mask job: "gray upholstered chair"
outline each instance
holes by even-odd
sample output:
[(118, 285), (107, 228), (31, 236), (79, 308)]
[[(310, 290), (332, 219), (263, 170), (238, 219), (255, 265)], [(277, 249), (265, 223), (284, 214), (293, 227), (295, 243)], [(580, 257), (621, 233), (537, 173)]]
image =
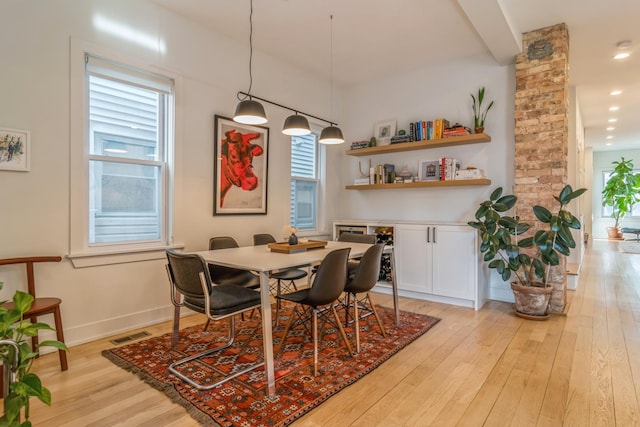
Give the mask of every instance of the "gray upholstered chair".
[(260, 294), (256, 290), (230, 284), (213, 284), (206, 263), (203, 258), (196, 254), (182, 254), (167, 248), (166, 252), (168, 263), (166, 267), (171, 289), (171, 301), (176, 308), (174, 315), (172, 342), (172, 349), (176, 347), (178, 340), (180, 308), (184, 306), (194, 311), (205, 314), (209, 320), (217, 321), (224, 319), (229, 319), (229, 333), (226, 345), (219, 346), (173, 362), (169, 367), (169, 371), (187, 383), (200, 390), (206, 390), (211, 389), (231, 379), (264, 365), (264, 361), (241, 369), (212, 384), (205, 384), (198, 382), (181, 372), (177, 367), (183, 364), (209, 355), (233, 345), (235, 337), (235, 315), (261, 307)]
[[(351, 357), (353, 353), (345, 332), (335, 308), (335, 303), (344, 290), (347, 274), (347, 264), (350, 248), (335, 250), (327, 254), (319, 266), (311, 287), (276, 297), (279, 299), (295, 303), (289, 321), (286, 326), (276, 352), (277, 355), (282, 349), (290, 329), (298, 325), (303, 325), (308, 329), (307, 323), (311, 320), (311, 331), (313, 339), (314, 352), (314, 376), (318, 375), (318, 336), (327, 322), (333, 325), (339, 330)], [(319, 316), (322, 320), (320, 332), (317, 328)]]
[[(361, 258), (356, 269), (349, 271), (349, 275), (344, 289), (345, 295), (343, 300), (345, 308), (345, 320), (348, 325), (350, 316), (355, 324), (356, 352), (360, 353), (359, 326), (359, 320), (369, 315), (374, 315), (383, 337), (387, 337), (385, 331), (369, 292), (375, 285), (378, 279), (382, 255), (385, 245), (384, 243), (378, 243), (368, 249)], [(350, 315), (350, 309), (354, 311)]]

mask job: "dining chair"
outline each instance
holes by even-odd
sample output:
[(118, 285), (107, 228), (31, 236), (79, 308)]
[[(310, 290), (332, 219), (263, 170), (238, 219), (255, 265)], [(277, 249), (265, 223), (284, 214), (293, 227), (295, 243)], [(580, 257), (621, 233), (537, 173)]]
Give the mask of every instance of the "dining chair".
[[(383, 336), (386, 337), (386, 333), (371, 297), (369, 291), (376, 285), (379, 275), (381, 260), (385, 245), (384, 243), (378, 243), (368, 249), (362, 257), (356, 269), (350, 272), (348, 276), (344, 291), (345, 295), (343, 299), (343, 304), (345, 308), (345, 324), (349, 324), (349, 317), (352, 316), (352, 320), (355, 324), (356, 352), (360, 353), (359, 324), (359, 320), (373, 314)], [(349, 313), (350, 308), (353, 308), (353, 315)]]
[[(292, 289), (297, 291), (298, 289), (295, 280), (299, 280), (302, 279), (308, 275), (306, 270), (298, 268), (289, 268), (275, 271), (270, 274), (270, 278), (275, 280), (275, 286), (270, 288), (271, 293), (277, 296)], [(270, 243), (275, 243), (276, 241), (272, 234), (265, 233), (253, 234), (253, 239), (254, 245), (266, 245)], [(275, 324), (279, 324), (279, 314), (281, 303), (279, 299), (276, 299), (276, 309)]]
[(231, 346), (235, 339), (235, 315), (260, 308), (260, 294), (255, 290), (231, 284), (216, 284), (212, 283), (207, 264), (202, 257), (196, 254), (183, 254), (167, 248), (166, 253), (168, 262), (166, 266), (171, 292), (171, 301), (175, 308), (172, 335), (172, 350), (176, 348), (179, 338), (180, 307), (186, 307), (192, 310), (206, 315), (209, 321), (229, 320), (229, 333), (226, 344), (180, 359), (170, 364), (169, 371), (192, 386), (200, 390), (208, 390), (247, 372), (264, 365), (264, 361), (244, 367), (233, 374), (227, 376), (212, 384), (204, 384), (193, 379), (176, 368), (190, 361), (202, 358)]
[[(342, 242), (373, 244), (377, 243), (377, 236), (374, 234), (360, 234), (350, 233), (344, 232), (338, 236), (337, 241)], [(355, 271), (358, 266), (358, 258), (354, 258), (349, 260), (347, 265), (348, 271)], [(311, 270), (311, 276), (315, 275), (317, 270), (317, 266), (313, 266)]]
[[(335, 304), (345, 287), (347, 274), (347, 262), (351, 248), (344, 248), (331, 251), (320, 264), (311, 287), (275, 297), (295, 304), (276, 351), (276, 355), (281, 351), (290, 329), (302, 324), (307, 329), (307, 323), (311, 320), (311, 331), (313, 343), (314, 376), (318, 376), (318, 335), (322, 333), (325, 324), (329, 323), (335, 326), (339, 331), (352, 358), (353, 353), (344, 329), (336, 311)], [(318, 323), (319, 317), (322, 321), (320, 332), (318, 332)]]
[[(34, 301), (30, 309), (24, 315), (24, 319), (29, 319), (32, 323), (36, 323), (38, 317), (49, 314), (53, 314), (57, 341), (64, 342), (64, 337), (60, 306), (62, 302), (61, 298), (53, 297), (37, 297), (36, 294), (34, 264), (44, 262), (60, 262), (62, 258), (59, 256), (36, 256), (34, 257), (25, 257), (0, 259), (0, 266), (5, 265), (24, 264), (26, 268), (28, 293), (34, 297)], [(62, 372), (68, 370), (67, 354), (65, 350), (59, 350), (59, 359)], [(31, 338), (32, 342), (32, 348), (38, 347), (39, 337), (36, 335)], [(9, 310), (14, 308), (14, 302), (7, 302), (2, 306)]]

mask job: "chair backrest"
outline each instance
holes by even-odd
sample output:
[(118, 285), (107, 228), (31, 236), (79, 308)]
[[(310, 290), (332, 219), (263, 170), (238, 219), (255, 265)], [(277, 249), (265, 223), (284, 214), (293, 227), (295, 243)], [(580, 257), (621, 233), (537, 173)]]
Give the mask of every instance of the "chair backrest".
[(346, 284), (347, 274), (347, 263), (350, 251), (350, 247), (331, 251), (322, 261), (319, 266), (312, 285), (305, 299), (308, 305), (317, 306), (325, 305), (334, 302), (342, 293)]
[(209, 241), (209, 250), (225, 249), (230, 248), (235, 248), (240, 247), (236, 241), (233, 237), (225, 236), (218, 236), (216, 237), (212, 237)]
[(361, 243), (374, 244), (377, 242), (377, 238), (375, 234), (361, 234), (347, 233), (343, 233), (338, 237), (338, 241), (342, 242)]
[(259, 234), (255, 234), (253, 235), (253, 239), (254, 245), (265, 245), (269, 243), (275, 243), (276, 241), (272, 234), (265, 233), (261, 233)]
[(169, 271), (171, 279), (177, 290), (187, 298), (204, 298), (204, 294), (200, 277), (200, 273), (204, 273), (209, 295), (211, 291), (211, 281), (206, 263), (202, 257), (196, 254), (188, 254), (180, 253), (167, 248), (166, 253), (168, 261)]
[(348, 280), (345, 290), (352, 293), (366, 292), (375, 286), (379, 276), (380, 270), (381, 259), (385, 244), (383, 243), (378, 243), (371, 247), (365, 252), (360, 261), (354, 276)]
[(36, 295), (35, 284), (34, 263), (43, 262), (60, 262), (62, 258), (59, 256), (39, 256), (35, 257), (22, 257), (16, 258), (0, 259), (0, 265), (22, 264), (26, 264), (27, 275), (28, 293), (32, 295), (35, 299)]

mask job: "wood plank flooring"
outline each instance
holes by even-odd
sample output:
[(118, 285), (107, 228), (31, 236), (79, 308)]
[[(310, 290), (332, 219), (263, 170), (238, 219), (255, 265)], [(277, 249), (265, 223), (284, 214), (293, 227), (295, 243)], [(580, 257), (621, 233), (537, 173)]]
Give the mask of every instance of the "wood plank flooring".
[[(480, 311), (443, 304), (400, 298), (401, 309), (429, 314), (443, 319), (437, 326), (368, 375), (330, 399), (298, 421), (294, 426), (561, 426), (640, 426), (640, 254), (619, 253), (616, 241), (595, 240), (589, 243), (580, 273), (578, 290), (569, 292), (569, 306), (566, 315), (555, 315), (543, 322), (523, 320), (514, 316), (510, 304), (491, 301)], [(60, 373), (56, 354), (45, 355), (36, 362), (35, 369), (52, 392), (53, 404), (48, 408), (32, 399), (32, 420), (35, 426), (193, 426), (197, 425), (185, 410), (129, 373), (117, 367), (100, 355), (101, 350), (114, 346), (105, 339), (72, 348), (69, 357), (70, 371)], [(143, 329), (153, 334), (167, 333), (172, 326), (168, 322)], [(183, 326), (201, 323), (204, 317), (192, 316), (183, 321)], [(378, 303), (391, 306), (391, 298), (376, 294)]]

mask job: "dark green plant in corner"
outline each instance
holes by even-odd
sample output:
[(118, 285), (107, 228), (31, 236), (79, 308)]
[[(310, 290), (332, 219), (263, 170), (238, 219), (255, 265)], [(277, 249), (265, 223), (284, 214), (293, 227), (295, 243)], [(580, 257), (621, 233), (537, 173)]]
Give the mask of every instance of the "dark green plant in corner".
[(625, 160), (623, 156), (620, 161), (613, 161), (612, 163), (615, 167), (608, 180), (602, 192), (602, 205), (612, 207), (612, 212), (611, 216), (615, 221), (614, 228), (619, 228), (619, 223), (622, 218), (631, 211), (634, 204), (640, 202), (640, 174), (634, 173), (632, 160)]
[(484, 101), (485, 88), (483, 87), (478, 90), (477, 97), (473, 94), (471, 95), (473, 102), (472, 106), (474, 114), (474, 127), (477, 128), (484, 127), (484, 123), (488, 112), (494, 104), (494, 101), (491, 101), (483, 113), (482, 109), (483, 99)]
[[(14, 308), (9, 310), (2, 306), (7, 301), (0, 301), (0, 359), (5, 370), (13, 367), (14, 376), (8, 395), (4, 396), (4, 413), (0, 419), (0, 426), (15, 426), (30, 427), (29, 414), (29, 399), (34, 396), (47, 405), (51, 405), (51, 395), (49, 390), (43, 386), (39, 377), (30, 371), (38, 349), (31, 349), (27, 339), (37, 335), (40, 330), (55, 330), (45, 323), (33, 323), (23, 318), (25, 312), (29, 310), (34, 300), (33, 296), (17, 290), (13, 297)], [(58, 349), (68, 350), (64, 343), (54, 340), (40, 342), (39, 347), (49, 346)], [(0, 282), (0, 290), (2, 287), (2, 282)]]
[[(581, 223), (572, 213), (565, 209), (568, 203), (582, 195), (587, 190), (583, 188), (573, 191), (570, 185), (566, 185), (558, 196), (553, 197), (560, 205), (557, 213), (550, 212), (547, 208), (537, 205), (532, 208), (534, 214), (539, 221), (546, 225), (546, 229), (538, 230), (534, 236), (518, 239), (518, 237), (530, 229), (530, 224), (521, 222), (519, 216), (510, 216), (506, 214), (515, 207), (518, 198), (513, 195), (502, 195), (502, 187), (495, 189), (491, 194), (489, 200), (482, 202), (475, 214), (476, 221), (469, 221), (468, 225), (480, 231), (481, 241), (480, 251), (484, 254), (483, 260), (488, 263), (488, 267), (496, 270), (506, 282), (514, 277), (516, 282), (522, 286), (547, 286), (550, 268), (559, 264), (561, 255), (568, 256), (576, 244), (570, 229), (581, 229)], [(531, 255), (520, 250), (535, 247)]]

